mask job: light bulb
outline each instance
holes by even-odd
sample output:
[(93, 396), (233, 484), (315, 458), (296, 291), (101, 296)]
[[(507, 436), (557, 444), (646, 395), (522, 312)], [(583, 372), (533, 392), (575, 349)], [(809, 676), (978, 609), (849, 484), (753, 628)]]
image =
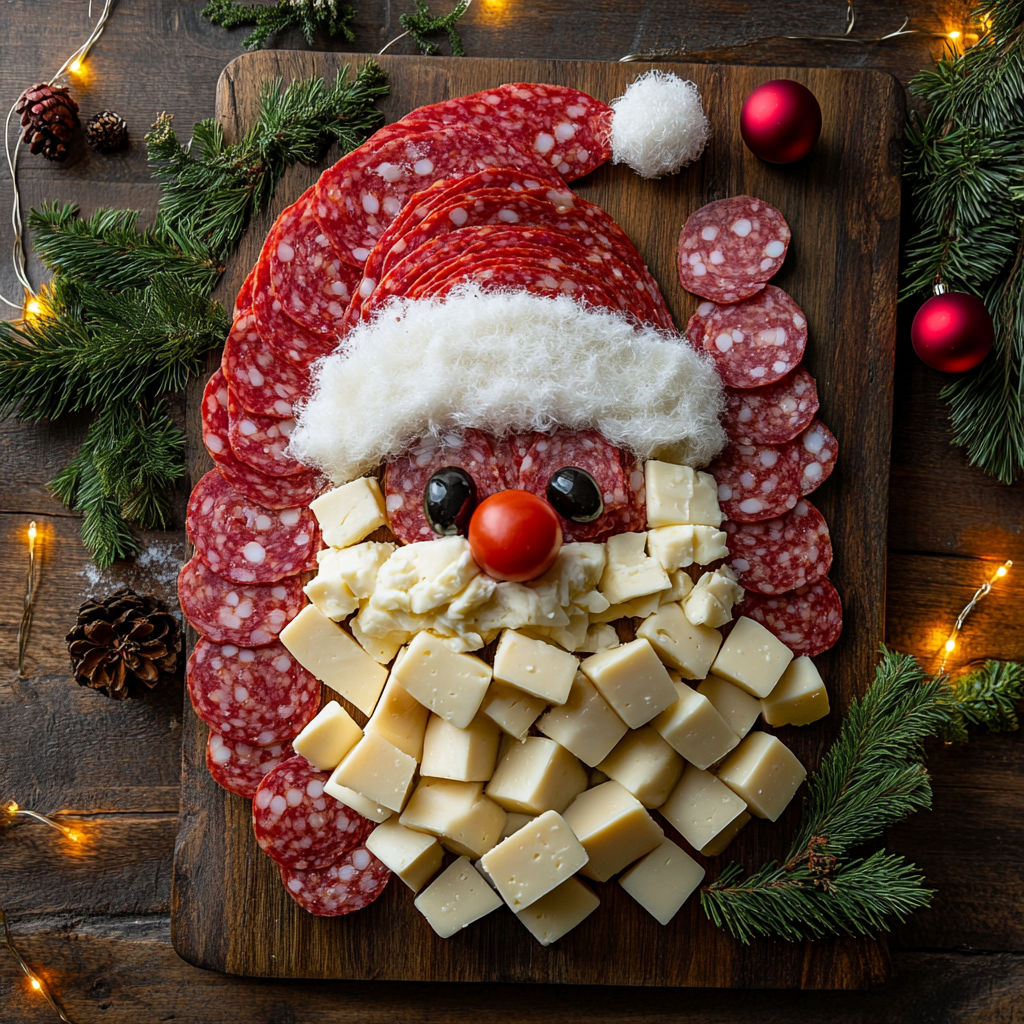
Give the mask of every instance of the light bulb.
[(7, 806), (8, 812), (13, 815), (19, 810), (19, 806), (16, 802), (12, 801)]
[(1007, 576), (1008, 569), (1004, 566), (1000, 566), (996, 571), (996, 576), (1000, 578)]
[(958, 40), (961, 36), (961, 31), (955, 30), (948, 33), (948, 37), (953, 40)]
[(39, 991), (42, 987), (40, 982), (37, 978), (33, 977), (30, 980), (31, 986), (34, 990)]
[(952, 652), (955, 648), (956, 644), (954, 639), (948, 639), (945, 644), (945, 650), (948, 652)]
[(25, 308), (27, 313), (31, 315), (40, 315), (43, 311), (43, 305), (36, 299), (30, 299)]
[(28, 538), (30, 542), (35, 540), (37, 533), (37, 527), (34, 521), (30, 523), (28, 530)]
[(73, 73), (79, 73), (82, 67), (82, 61), (76, 58), (69, 66), (69, 70)]

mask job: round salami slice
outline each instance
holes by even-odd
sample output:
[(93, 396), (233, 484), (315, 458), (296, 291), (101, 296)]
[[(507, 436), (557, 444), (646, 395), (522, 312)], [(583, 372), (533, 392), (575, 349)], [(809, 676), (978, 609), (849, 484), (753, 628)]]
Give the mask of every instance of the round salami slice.
[(623, 469), (628, 483), (629, 511), (629, 520), (625, 528), (627, 532), (643, 532), (647, 526), (646, 486), (643, 462), (625, 448), (622, 452)]
[(791, 239), (789, 226), (779, 211), (762, 200), (747, 196), (737, 196), (710, 203), (691, 214), (684, 225), (679, 239), (678, 262), (681, 284), (690, 292), (718, 303), (733, 303), (758, 293), (782, 265)]
[(287, 510), (306, 506), (325, 489), (326, 485), (322, 477), (310, 471), (287, 477), (269, 477), (240, 462), (228, 448), (226, 457), (215, 460), (217, 469), (238, 492), (252, 501), (274, 510)]
[(186, 675), (190, 698), (199, 717), (225, 738), (260, 746), (291, 740), (317, 714), (321, 686), (279, 642), (256, 648), (243, 648), (233, 644), (219, 644), (204, 638), (197, 643), (188, 661)]
[(325, 793), (324, 787), (331, 773), (318, 771), (303, 757), (296, 755), (268, 773), (260, 784), (252, 804), (254, 832), (259, 846), (277, 863), (301, 870), (321, 868), (336, 863), (346, 854), (362, 844), (374, 827), (373, 823)]
[(220, 786), (245, 798), (252, 799), (264, 776), (284, 761), (296, 755), (289, 742), (276, 742), (266, 746), (260, 746), (226, 738), (211, 729), (207, 746), (206, 763), (211, 776)]
[(247, 412), (240, 404), (236, 395), (229, 387), (229, 402), (228, 409), (229, 421), (228, 438), (230, 446), (237, 459), (268, 476), (285, 477), (303, 472), (305, 467), (285, 453), (295, 422), (292, 418), (268, 417)]
[(227, 441), (228, 423), (228, 388), (222, 372), (218, 369), (209, 379), (203, 393), (201, 411), (201, 419), (203, 442), (214, 461), (230, 449)]
[(186, 529), (199, 557), (217, 574), (234, 583), (273, 583), (305, 570), (313, 559), (318, 540), (315, 520), (308, 508), (272, 510), (244, 498), (217, 470), (211, 470), (197, 484), (190, 497), (187, 510)]
[(520, 433), (510, 433), (498, 440), (492, 439), (492, 446), (497, 459), (500, 476), (504, 489), (516, 489), (519, 485), (519, 470), (523, 460), (535, 441), (544, 435), (533, 431)]
[(707, 470), (717, 481), (720, 507), (727, 519), (743, 522), (757, 522), (776, 518), (794, 508), (799, 498), (798, 474), (792, 459), (785, 456), (785, 449), (756, 445), (741, 445), (730, 443), (719, 457)]
[(385, 504), (391, 530), (399, 539), (408, 543), (435, 539), (436, 535), (427, 523), (424, 508), (424, 494), (427, 483), (434, 472), (445, 467), (457, 467), (466, 471), (475, 483), (478, 502), (504, 488), (493, 439), (480, 431), (468, 430), (460, 434), (446, 435), (443, 439), (424, 438), (406, 455), (388, 461), (384, 481)]
[(798, 656), (804, 655), (813, 657), (829, 649), (837, 642), (842, 630), (842, 606), (838, 593), (828, 579), (824, 578), (813, 584), (798, 588), (788, 593), (774, 596), (748, 593), (741, 607), (742, 614), (762, 624)]
[(831, 475), (838, 457), (838, 443), (836, 438), (820, 420), (815, 420), (802, 434), (787, 445), (785, 451), (797, 469), (801, 496), (812, 493)]
[(277, 356), (275, 352), (264, 344), (256, 328), (254, 316), (250, 315), (244, 318), (237, 318), (227, 339), (222, 356), (221, 369), (242, 409), (256, 415), (286, 418), (292, 416), (295, 403), (309, 397), (309, 368)]
[(718, 305), (704, 317), (704, 335), (696, 344), (711, 356), (724, 383), (735, 388), (759, 387), (779, 380), (795, 369), (802, 359), (807, 340), (807, 323), (803, 312), (783, 290), (769, 285), (754, 297), (729, 305)]
[(776, 519), (752, 523), (728, 521), (722, 527), (728, 535), (728, 563), (745, 589), (766, 594), (781, 594), (805, 585), (814, 583), (826, 576), (832, 564), (833, 553), (828, 526), (818, 510), (809, 501), (799, 500), (793, 509)]
[(241, 285), (235, 301), (232, 314), (233, 318), (237, 317), (239, 313), (246, 312), (250, 309), (252, 304), (253, 286), (255, 275), (255, 266), (248, 274)]
[(721, 421), (729, 439), (742, 444), (781, 444), (794, 438), (810, 425), (819, 407), (816, 382), (802, 365), (775, 383), (749, 389), (726, 388), (726, 411)]
[(360, 845), (347, 853), (335, 863), (320, 869), (300, 870), (282, 865), (280, 869), (283, 884), (290, 896), (304, 909), (317, 916), (341, 916), (361, 909), (375, 901), (383, 891), (391, 877), (391, 871), (364, 846)]
[(273, 643), (286, 624), (294, 618), (306, 603), (301, 580), (295, 577), (268, 585), (238, 586), (217, 575), (196, 555), (185, 565), (178, 576), (178, 595), (182, 611), (187, 621), (202, 635), (214, 641), (248, 647), (258, 647)]

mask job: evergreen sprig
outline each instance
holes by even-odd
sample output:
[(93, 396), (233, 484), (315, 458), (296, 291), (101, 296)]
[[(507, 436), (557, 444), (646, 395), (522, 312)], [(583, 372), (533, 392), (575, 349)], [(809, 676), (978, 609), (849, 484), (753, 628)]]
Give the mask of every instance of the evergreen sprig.
[(469, 8), (469, 0), (461, 0), (453, 10), (446, 15), (436, 16), (431, 15), (427, 0), (415, 0), (416, 12), (401, 15), (399, 20), (403, 28), (411, 35), (424, 55), (436, 55), (440, 50), (430, 37), (446, 33), (453, 56), (465, 56), (464, 46), (455, 26)]
[(1024, 698), (1024, 665), (988, 660), (979, 668), (952, 679), (949, 684), (953, 692), (953, 700), (948, 721), (939, 732), (942, 738), (950, 742), (966, 742), (968, 738), (967, 725), (981, 726), (992, 732), (1014, 732), (1020, 727), (1015, 705)]
[(348, 5), (336, 0), (283, 0), (269, 4), (255, 4), (240, 3), (235, 0), (211, 0), (200, 13), (214, 24), (227, 28), (254, 25), (256, 29), (241, 43), (247, 50), (263, 49), (271, 36), (279, 34), (293, 26), (299, 27), (308, 45), (312, 46), (318, 33), (322, 32), (332, 38), (340, 35), (350, 42), (356, 39), (350, 25), (356, 12)]

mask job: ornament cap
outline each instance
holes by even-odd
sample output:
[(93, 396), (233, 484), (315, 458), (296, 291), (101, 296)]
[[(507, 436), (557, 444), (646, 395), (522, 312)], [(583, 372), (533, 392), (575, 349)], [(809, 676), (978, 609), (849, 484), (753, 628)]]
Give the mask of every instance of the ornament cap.
[(945, 295), (947, 291), (947, 287), (943, 281), (937, 280), (933, 287), (933, 294), (937, 296)]

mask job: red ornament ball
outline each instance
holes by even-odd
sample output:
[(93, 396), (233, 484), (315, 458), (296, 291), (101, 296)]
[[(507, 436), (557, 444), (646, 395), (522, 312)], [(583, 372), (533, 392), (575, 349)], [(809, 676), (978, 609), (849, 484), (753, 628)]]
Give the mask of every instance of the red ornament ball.
[(741, 133), (746, 145), (757, 157), (768, 162), (783, 164), (795, 162), (805, 157), (820, 137), (822, 125), (821, 108), (813, 93), (800, 83), (785, 78), (768, 82), (754, 90), (744, 102), (740, 120)]
[(972, 295), (960, 293), (944, 293), (928, 299), (917, 312), (911, 330), (911, 337), (914, 350), (922, 361), (931, 368), (948, 373), (962, 373), (975, 367), (986, 357), (992, 348), (994, 333), (992, 317), (984, 304)]

